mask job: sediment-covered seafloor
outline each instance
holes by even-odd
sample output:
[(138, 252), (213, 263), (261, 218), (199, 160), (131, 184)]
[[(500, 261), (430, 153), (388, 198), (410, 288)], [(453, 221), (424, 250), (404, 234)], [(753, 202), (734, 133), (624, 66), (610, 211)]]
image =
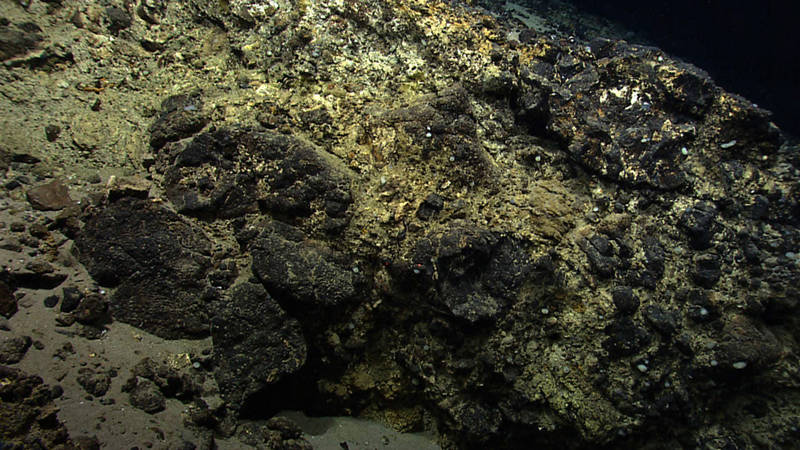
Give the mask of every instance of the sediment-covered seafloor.
[(442, 448), (788, 448), (800, 438), (798, 282), (800, 275), (800, 152), (771, 120), (769, 112), (719, 87), (700, 69), (653, 48), (602, 38), (586, 42), (555, 31), (545, 33), (468, 4), (420, 0), (32, 1), (0, 1), (0, 156), (3, 172), (0, 295), (0, 442), (13, 448), (311, 448), (309, 434), (279, 411), (366, 418), (405, 432), (429, 432)]

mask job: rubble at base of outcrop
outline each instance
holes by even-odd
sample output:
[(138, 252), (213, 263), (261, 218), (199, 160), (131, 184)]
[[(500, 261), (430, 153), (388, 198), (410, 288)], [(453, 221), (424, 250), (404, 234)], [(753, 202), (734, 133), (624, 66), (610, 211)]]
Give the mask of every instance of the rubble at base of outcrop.
[[(61, 395), (62, 390), (60, 386), (51, 387), (43, 384), (42, 379), (34, 375), (28, 375), (16, 369), (6, 366), (0, 366), (0, 402), (0, 420), (3, 424), (0, 428), (0, 444), (5, 448), (43, 448), (65, 450), (88, 448), (79, 445), (71, 439), (69, 433), (57, 417), (58, 408), (54, 406), (53, 400)], [(75, 441), (83, 442), (83, 438)]]
[[(109, 67), (125, 67), (126, 83), (79, 84), (78, 95), (96, 95), (107, 120), (122, 124), (112, 134), (65, 126), (73, 140), (42, 133), (41, 145), (56, 154), (46, 161), (12, 145), (20, 136), (5, 136), (6, 169), (25, 173), (75, 157), (69, 169), (99, 162), (138, 176), (138, 182), (89, 183), (87, 198), (74, 202), (60, 180), (10, 190), (34, 210), (55, 214), (43, 231), (75, 240), (72, 253), (107, 294), (62, 292), (62, 321), (98, 338), (111, 320), (126, 323), (168, 340), (211, 338), (212, 353), (177, 372), (145, 358), (125, 383), (127, 402), (157, 418), (173, 397), (186, 403), (187, 424), (261, 448), (307, 448), (294, 424), (268, 416), (290, 407), (321, 415), (355, 415), (374, 419), (404, 431), (435, 431), (443, 448), (739, 448), (792, 446), (800, 434), (800, 320), (800, 149), (755, 105), (718, 87), (703, 71), (655, 49), (607, 39), (585, 42), (513, 27), (474, 7), (435, 1), (236, 1), (138, 2), (134, 7), (102, 10), (65, 0), (38, 12), (96, 37), (93, 45), (48, 68), (50, 74), (101, 55)], [(55, 59), (57, 47), (37, 33), (11, 33), (5, 23), (0, 38), (4, 71), (32, 70), (33, 56)], [(20, 271), (0, 277), (3, 316), (15, 315)], [(85, 369), (78, 380), (88, 394), (102, 396), (115, 381), (99, 370)], [(207, 405), (202, 384), (212, 379), (224, 404)], [(10, 364), (23, 359), (25, 351), (8, 351)], [(31, 340), (3, 339), (13, 350)], [(130, 69), (129, 60), (148, 68), (148, 75)], [(125, 107), (144, 96), (148, 107)]]

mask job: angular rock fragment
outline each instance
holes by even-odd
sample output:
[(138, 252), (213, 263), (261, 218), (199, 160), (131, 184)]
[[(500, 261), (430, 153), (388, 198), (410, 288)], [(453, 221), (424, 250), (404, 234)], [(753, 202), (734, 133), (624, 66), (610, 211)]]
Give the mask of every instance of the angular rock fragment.
[(0, 439), (6, 447), (13, 448), (31, 448), (30, 442), (36, 442), (35, 446), (41, 448), (61, 448), (68, 449), (75, 448), (66, 429), (57, 416), (58, 410), (52, 402), (61, 395), (62, 390), (44, 385), (41, 377), (33, 375), (28, 375), (19, 370), (4, 366), (0, 366), (0, 377), (3, 381), (0, 385), (0, 399), (2, 403), (0, 410)]
[(77, 287), (73, 286), (69, 286), (62, 289), (62, 295), (63, 299), (61, 304), (60, 311), (65, 313), (69, 313), (75, 310), (78, 306), (80, 302), (84, 297), (84, 293), (80, 291)]
[(32, 344), (32, 339), (28, 336), (22, 337), (18, 336), (6, 337), (0, 338), (0, 364), (14, 364), (20, 362), (25, 355)]
[(203, 129), (209, 120), (208, 116), (202, 112), (202, 102), (200, 96), (196, 95), (178, 95), (167, 98), (163, 101), (161, 114), (151, 126), (149, 130), (151, 134), (150, 143), (151, 147), (156, 150), (161, 149), (165, 144), (189, 137)]
[(98, 324), (105, 319), (108, 311), (108, 301), (103, 295), (92, 293), (82, 298), (76, 308), (72, 313), (75, 318), (79, 323), (89, 325), (94, 324)]
[(202, 394), (202, 388), (204, 377), (202, 373), (195, 370), (193, 366), (188, 364), (187, 360), (183, 359), (176, 361), (157, 361), (149, 357), (141, 359), (133, 368), (132, 377), (126, 383), (122, 390), (129, 390), (138, 383), (142, 378), (153, 382), (164, 396), (168, 398), (177, 398), (182, 401), (189, 401)]
[(718, 256), (713, 254), (706, 254), (700, 255), (694, 259), (695, 267), (691, 274), (692, 278), (697, 285), (706, 288), (712, 288), (721, 277), (720, 260)]
[(628, 317), (620, 317), (607, 327), (605, 331), (608, 337), (603, 343), (603, 347), (607, 350), (610, 355), (614, 357), (622, 357), (634, 355), (651, 341), (651, 336), (644, 328), (638, 325)]
[(24, 54), (37, 48), (43, 38), (37, 33), (14, 29), (9, 26), (4, 25), (0, 27), (0, 61), (4, 61), (10, 58)]
[(404, 160), (413, 162), (436, 163), (446, 163), (448, 178), (459, 185), (468, 185), (487, 180), (493, 169), (490, 158), (481, 145), (477, 136), (477, 126), (472, 110), (468, 91), (460, 84), (442, 90), (435, 95), (429, 95), (407, 106), (387, 111), (375, 119), (373, 126), (379, 133), (384, 133), (383, 129), (390, 127), (393, 138), (385, 144), (391, 147), (386, 149), (389, 160)]
[(79, 384), (83, 387), (86, 392), (96, 397), (102, 397), (107, 392), (111, 382), (111, 378), (109, 374), (105, 372), (99, 372), (87, 367), (79, 369), (77, 380)]
[(428, 220), (432, 217), (444, 207), (444, 198), (437, 194), (430, 194), (422, 202), (417, 210), (416, 214), (419, 219), (424, 220)]
[(11, 317), (16, 313), (18, 309), (16, 296), (14, 294), (11, 288), (4, 282), (0, 281), (0, 315), (1, 315), (7, 318)]
[[(693, 142), (696, 132), (695, 127), (676, 116), (686, 111), (695, 111), (700, 115), (710, 102), (716, 86), (704, 74), (689, 66), (674, 68), (678, 73), (658, 73), (658, 65), (649, 65), (646, 61), (657, 60), (661, 52), (652, 48), (629, 46), (623, 43), (596, 42), (597, 51), (603, 58), (595, 62), (574, 58), (571, 64), (558, 64), (554, 69), (566, 82), (560, 85), (553, 82), (554, 77), (533, 77), (529, 82), (534, 86), (542, 83), (555, 93), (549, 97), (547, 115), (540, 113), (533, 118), (538, 122), (547, 121), (547, 131), (556, 135), (564, 144), (572, 158), (592, 171), (625, 183), (644, 184), (660, 189), (676, 189), (684, 183), (685, 175), (680, 164), (681, 149)], [(640, 77), (650, 84), (643, 93), (629, 81)], [(670, 97), (669, 104), (677, 105), (675, 110), (656, 108), (662, 97)], [(529, 72), (537, 73), (534, 65)]]
[(122, 30), (130, 27), (132, 20), (130, 14), (122, 8), (114, 7), (108, 7), (106, 10), (106, 18), (108, 22), (108, 28), (111, 33), (116, 36)]
[(34, 209), (43, 210), (60, 210), (73, 205), (73, 201), (69, 195), (69, 189), (59, 180), (52, 180), (54, 181), (34, 187), (27, 192), (27, 199)]
[(632, 290), (629, 286), (617, 286), (612, 291), (612, 297), (614, 304), (621, 315), (631, 315), (635, 313), (639, 307), (640, 303), (639, 299), (634, 294)]
[(166, 408), (166, 399), (155, 383), (149, 379), (141, 378), (130, 388), (129, 396), (131, 405), (147, 413), (152, 414), (162, 411)]
[(581, 242), (581, 246), (587, 256), (594, 271), (602, 277), (607, 278), (613, 277), (617, 268), (621, 264), (614, 253), (614, 249), (608, 239), (604, 236), (596, 235), (589, 239)]
[(5, 280), (7, 284), (16, 288), (41, 289), (52, 289), (60, 285), (68, 276), (64, 273), (57, 272), (54, 266), (42, 260), (37, 259), (28, 262), (23, 268), (17, 268), (3, 272), (0, 276), (0, 280)]
[(713, 236), (717, 228), (716, 221), (717, 213), (716, 209), (713, 205), (706, 203), (699, 203), (686, 209), (681, 216), (679, 224), (687, 233), (691, 247), (697, 250), (704, 250), (710, 248)]
[(679, 315), (674, 311), (668, 311), (658, 305), (648, 305), (644, 310), (644, 315), (652, 327), (665, 336), (669, 336), (674, 335), (679, 326)]
[(143, 199), (147, 199), (151, 185), (139, 177), (124, 177), (119, 179), (109, 180), (108, 191), (107, 196), (109, 203), (121, 198), (127, 197)]

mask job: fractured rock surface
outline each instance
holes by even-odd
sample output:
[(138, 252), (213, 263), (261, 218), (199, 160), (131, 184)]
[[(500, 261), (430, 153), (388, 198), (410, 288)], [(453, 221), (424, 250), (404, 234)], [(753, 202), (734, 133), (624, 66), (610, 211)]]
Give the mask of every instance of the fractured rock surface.
[(221, 388), (223, 397), (238, 408), (245, 400), (265, 387), (276, 382), (298, 370), (306, 361), (306, 344), (297, 320), (287, 316), (278, 304), (271, 298), (260, 284), (244, 283), (235, 286), (231, 289), (229, 302), (223, 305), (214, 319), (211, 331), (215, 347), (214, 361), (216, 365), (215, 376)]
[[(406, 431), (432, 431), (442, 448), (644, 448), (793, 446), (800, 402), (798, 350), (800, 298), (800, 149), (760, 107), (717, 86), (707, 74), (654, 48), (611, 39), (584, 40), (537, 29), (471, 5), (433, 1), (187, 1), (98, 6), (65, 0), (0, 7), (10, 18), (0, 34), (12, 63), (3, 67), (0, 102), (12, 112), (0, 128), (4, 183), (0, 312), (9, 319), (2, 337), (4, 362), (26, 365), (45, 344), (17, 335), (16, 325), (39, 313), (58, 329), (47, 333), (50, 364), (80, 357), (72, 344), (91, 337), (95, 358), (117, 356), (126, 375), (123, 387), (102, 364), (58, 370), (73, 398), (102, 397), (93, 407), (115, 399), (160, 425), (166, 444), (187, 447), (181, 433), (191, 431), (199, 448), (213, 448), (215, 438), (239, 445), (308, 448), (296, 424), (269, 416), (284, 408), (300, 408), (312, 415), (361, 415)], [(137, 328), (130, 339), (179, 347), (207, 342), (203, 351), (174, 351), (171, 359), (143, 353), (133, 361), (110, 343), (117, 321)], [(49, 76), (60, 94), (42, 94), (35, 86)], [(21, 35), (28, 13), (48, 18)], [(32, 413), (13, 410), (16, 419), (31, 424)], [(26, 116), (42, 118), (32, 131)]]
[(110, 309), (115, 318), (142, 328), (167, 338), (189, 337), (207, 335), (209, 322), (206, 274), (210, 267), (210, 242), (203, 232), (193, 227), (178, 215), (161, 206), (145, 200), (125, 198), (89, 216), (76, 243), (82, 259), (95, 280), (104, 285), (116, 288), (110, 300)]

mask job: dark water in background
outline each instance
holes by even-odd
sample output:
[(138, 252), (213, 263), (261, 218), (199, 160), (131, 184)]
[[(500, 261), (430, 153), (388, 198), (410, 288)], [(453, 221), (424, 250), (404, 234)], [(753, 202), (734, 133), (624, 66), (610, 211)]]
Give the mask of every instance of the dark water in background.
[(738, 93), (774, 113), (773, 121), (785, 131), (800, 138), (800, 12), (800, 0), (731, 1), (727, 0), (682, 0), (660, 1), (610, 0), (564, 0), (581, 10), (619, 23), (672, 55), (694, 64), (707, 71), (717, 83), (728, 91)]
[(669, 53), (691, 62), (709, 72), (719, 85), (727, 90), (738, 93), (774, 113), (774, 121), (786, 131), (800, 137), (800, 13), (800, 2), (793, 0), (740, 1), (712, 0), (635, 1), (631, 0), (569, 0), (577, 7), (619, 22), (650, 39), (657, 45)]

